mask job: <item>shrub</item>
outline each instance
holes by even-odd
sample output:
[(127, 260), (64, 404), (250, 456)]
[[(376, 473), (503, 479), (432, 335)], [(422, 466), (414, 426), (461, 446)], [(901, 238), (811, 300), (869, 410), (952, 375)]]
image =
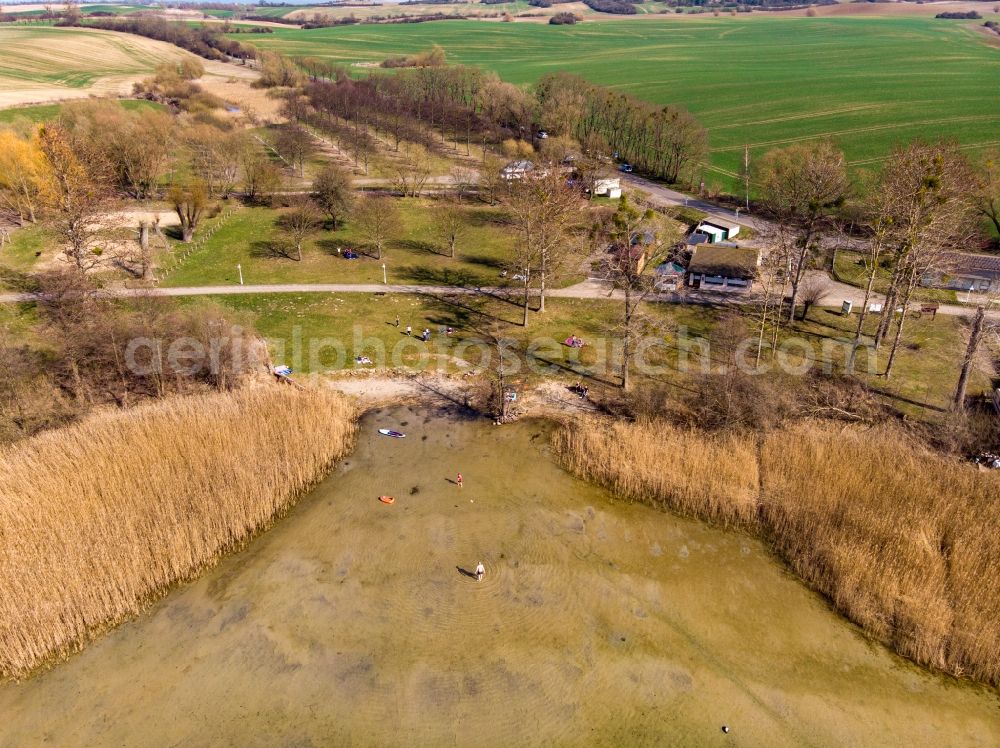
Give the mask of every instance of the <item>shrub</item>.
[(576, 23), (578, 19), (574, 14), (567, 12), (561, 12), (553, 15), (549, 20), (549, 24), (554, 25), (572, 25)]

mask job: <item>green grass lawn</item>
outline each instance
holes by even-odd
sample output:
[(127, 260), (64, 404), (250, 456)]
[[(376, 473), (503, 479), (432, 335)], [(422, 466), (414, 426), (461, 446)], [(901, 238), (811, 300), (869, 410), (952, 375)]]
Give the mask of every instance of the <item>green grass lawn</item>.
[[(834, 264), (834, 275), (836, 280), (861, 288), (867, 287), (866, 269), (863, 264), (859, 264), (863, 259), (860, 253), (842, 250), (838, 250), (836, 256)], [(958, 303), (956, 291), (945, 289), (917, 288), (913, 295), (915, 300), (948, 303)], [(891, 273), (888, 269), (878, 268), (874, 289), (877, 293), (883, 293), (888, 289)]]
[[(281, 236), (276, 224), (281, 211), (267, 208), (247, 208), (235, 214), (209, 241), (163, 281), (166, 286), (238, 283), (237, 264), (241, 265), (245, 283), (382, 283), (382, 263), (386, 264), (389, 283), (436, 285), (497, 285), (514, 240), (500, 210), (479, 204), (467, 204), (462, 209), (467, 217), (469, 235), (458, 245), (458, 258), (446, 256), (444, 247), (435, 243), (431, 230), (434, 212), (442, 203), (426, 198), (398, 200), (403, 227), (402, 235), (388, 243), (381, 261), (363, 254), (359, 259), (347, 260), (336, 249), (368, 251), (364, 241), (350, 222), (336, 231), (322, 230), (305, 244), (302, 261), (274, 256), (268, 249), (269, 240)], [(563, 283), (575, 282), (581, 278), (572, 272), (563, 278)]]
[(913, 17), (875, 18), (805, 18), (739, 14), (735, 16), (605, 22), (568, 26), (457, 21), (305, 30), (281, 29), (253, 41), (259, 46), (299, 56), (323, 56), (342, 63), (375, 61), (441, 44), (452, 62), (479, 65), (515, 83), (530, 83), (549, 72), (568, 71), (656, 103), (684, 104), (709, 128), (712, 151), (706, 182), (732, 186), (730, 175), (740, 170), (745, 144), (750, 144), (753, 158), (774, 146), (828, 136), (846, 150), (849, 161), (858, 168), (874, 166), (895, 144), (915, 138), (953, 138), (971, 149), (1000, 142), (1000, 109), (996, 101), (996, 81), (1000, 79), (1000, 50), (970, 23)]
[[(579, 379), (581, 366), (595, 369), (594, 383), (615, 384), (616, 359), (610, 334), (620, 314), (620, 303), (585, 299), (551, 299), (544, 314), (532, 314), (527, 328), (519, 326), (520, 310), (515, 304), (484, 297), (460, 297), (456, 303), (415, 295), (351, 294), (269, 294), (211, 297), (218, 304), (248, 315), (268, 340), (276, 363), (287, 363), (300, 373), (371, 368), (354, 364), (358, 354), (392, 365), (456, 372), (470, 368), (456, 363), (458, 359), (473, 367), (481, 364), (481, 349), (471, 343), (482, 339), (476, 325), (482, 311), (502, 321), (503, 335), (514, 342), (510, 349), (520, 362), (519, 380), (527, 383), (556, 374)], [(648, 355), (650, 362), (672, 368), (669, 377), (676, 377), (677, 349), (666, 344), (681, 326), (695, 334), (708, 334), (717, 313), (696, 307), (651, 305), (648, 310), (664, 344)], [(571, 349), (559, 342), (576, 333), (589, 343), (584, 349)], [(433, 334), (429, 344), (405, 335), (405, 326), (412, 326), (415, 335), (427, 327)], [(535, 362), (533, 370), (527, 366), (528, 358)], [(445, 330), (450, 326), (455, 332), (449, 337)], [(394, 325), (397, 314), (401, 327)]]
[[(961, 357), (965, 347), (966, 323), (960, 317), (924, 314), (912, 316), (906, 320), (903, 337), (890, 379), (880, 376), (887, 363), (892, 337), (876, 352), (871, 352), (872, 360), (870, 369), (864, 352), (860, 353), (856, 368), (861, 379), (889, 396), (893, 406), (907, 413), (918, 414), (926, 407), (946, 409), (956, 385)], [(837, 370), (842, 369), (849, 347), (844, 344), (853, 340), (858, 318), (857, 313), (845, 318), (838, 310), (813, 308), (806, 321), (797, 323), (794, 330), (787, 333), (808, 340), (820, 341), (816, 351), (824, 351), (820, 360), (830, 361)], [(986, 391), (990, 380), (981, 372), (975, 371), (970, 389)], [(869, 315), (866, 324), (866, 333), (873, 335), (880, 319), (877, 315)], [(875, 372), (875, 376), (867, 375), (865, 371)]]
[[(300, 372), (369, 368), (354, 364), (358, 354), (392, 365), (462, 371), (455, 358), (477, 365), (479, 349), (461, 345), (479, 337), (475, 324), (483, 311), (503, 321), (503, 334), (516, 342), (523, 381), (532, 382), (545, 375), (526, 366), (529, 356), (550, 375), (580, 378), (581, 365), (594, 371), (594, 384), (615, 385), (618, 363), (612, 344), (621, 311), (620, 302), (588, 299), (550, 299), (545, 315), (532, 313), (527, 329), (520, 326), (520, 310), (511, 303), (479, 297), (459, 298), (457, 304), (420, 296), (384, 294), (265, 294), (214, 297), (215, 303), (247, 314), (270, 341), (276, 362), (287, 363)], [(859, 358), (859, 377), (885, 395), (894, 407), (909, 414), (928, 416), (927, 408), (946, 408), (955, 385), (964, 339), (964, 322), (956, 317), (910, 319), (890, 380), (880, 376), (888, 354), (888, 345), (874, 357), (872, 377), (864, 373), (867, 364), (863, 353)], [(645, 358), (660, 369), (636, 379), (653, 379), (678, 387), (679, 394), (701, 376), (705, 366), (716, 367), (727, 359), (725, 350), (700, 348), (698, 338), (710, 338), (724, 310), (684, 305), (646, 304), (644, 310), (648, 323), (645, 334), (658, 341)], [(813, 308), (808, 319), (783, 332), (779, 344), (784, 359), (793, 367), (801, 363), (804, 345), (817, 370), (828, 364), (833, 372), (841, 372), (857, 318), (842, 316), (834, 310)], [(417, 333), (426, 327), (433, 331), (429, 346), (405, 337), (407, 324)], [(589, 344), (580, 351), (558, 344), (572, 333), (580, 336)], [(988, 379), (977, 371), (972, 383), (973, 391), (988, 387)], [(752, 321), (747, 318), (746, 334), (753, 338)], [(453, 336), (443, 334), (448, 325), (454, 328)], [(872, 317), (869, 324), (873, 332), (878, 319)], [(777, 367), (764, 355), (765, 366)], [(401, 328), (393, 324), (398, 314)]]

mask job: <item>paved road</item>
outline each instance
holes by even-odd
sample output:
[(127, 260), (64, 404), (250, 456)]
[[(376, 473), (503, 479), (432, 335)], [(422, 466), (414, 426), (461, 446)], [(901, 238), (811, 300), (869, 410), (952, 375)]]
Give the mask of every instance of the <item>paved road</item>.
[(766, 232), (771, 225), (768, 221), (757, 217), (723, 207), (666, 187), (634, 174), (620, 174), (624, 182), (649, 194), (652, 201), (665, 206), (688, 206), (706, 213), (712, 216), (736, 222), (762, 233)]
[[(517, 298), (520, 292), (516, 286), (504, 287), (468, 287), (390, 284), (261, 284), (257, 285), (226, 285), (144, 289), (109, 289), (106, 294), (114, 298), (203, 296), (211, 295), (286, 294), (319, 293), (334, 294), (362, 293), (371, 294), (407, 294), (433, 296), (476, 295), (493, 295)], [(753, 302), (753, 297), (720, 293), (686, 291), (682, 293), (664, 293), (649, 298), (653, 302), (708, 305)], [(549, 290), (549, 298), (595, 299), (622, 297), (619, 292), (612, 292), (608, 284), (599, 279), (591, 279), (566, 288)], [(823, 303), (837, 305), (845, 299), (850, 299), (858, 308), (863, 300), (863, 291), (852, 286), (832, 282)], [(0, 304), (36, 301), (37, 295), (29, 293), (0, 293)], [(972, 314), (970, 308), (952, 305), (940, 305), (939, 314), (956, 316)], [(990, 317), (1000, 320), (1000, 310), (989, 312)], [(882, 300), (873, 296), (873, 302)]]

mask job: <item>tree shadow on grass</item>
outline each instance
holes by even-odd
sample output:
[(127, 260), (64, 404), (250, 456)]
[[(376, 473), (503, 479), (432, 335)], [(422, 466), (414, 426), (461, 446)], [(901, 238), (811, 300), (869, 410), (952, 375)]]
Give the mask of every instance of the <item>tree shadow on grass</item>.
[(36, 278), (30, 274), (9, 268), (0, 266), (0, 286), (15, 292), (28, 293), (34, 293), (40, 291), (40, 286)]
[(486, 227), (509, 226), (512, 222), (510, 216), (502, 210), (497, 208), (474, 208), (466, 212), (469, 224), (470, 225), (477, 228)]
[(289, 242), (278, 239), (272, 239), (270, 240), (260, 240), (251, 242), (250, 247), (250, 255), (255, 258), (272, 259), (281, 259), (296, 260), (298, 259), (294, 245)]
[(424, 285), (449, 286), (466, 290), (478, 289), (482, 284), (482, 279), (467, 270), (449, 267), (436, 268), (419, 265), (410, 265), (400, 269), (404, 276), (414, 283)]
[(478, 255), (462, 254), (462, 260), (470, 264), (475, 265), (494, 270), (498, 273), (506, 269), (507, 265), (502, 259), (486, 255)]
[(514, 326), (520, 326), (520, 318), (512, 320), (506, 318), (491, 308), (490, 302), (494, 297), (484, 294), (422, 294), (422, 299), (426, 302), (428, 320), (441, 326), (454, 328), (461, 331), (477, 330), (491, 323), (499, 323)]
[(406, 239), (400, 240), (393, 243), (395, 247), (416, 252), (432, 254), (439, 256), (446, 257), (450, 256), (449, 252), (443, 251), (435, 244), (432, 242), (421, 240)]

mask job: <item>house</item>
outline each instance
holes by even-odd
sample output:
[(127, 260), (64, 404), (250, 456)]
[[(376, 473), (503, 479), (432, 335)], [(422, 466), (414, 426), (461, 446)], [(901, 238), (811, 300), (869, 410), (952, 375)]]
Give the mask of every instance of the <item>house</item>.
[(676, 261), (667, 261), (657, 266), (654, 275), (654, 288), (658, 291), (673, 291), (683, 284), (686, 273), (685, 267)]
[(594, 196), (605, 196), (611, 199), (616, 199), (620, 198), (622, 194), (621, 183), (619, 178), (605, 178), (596, 180), (593, 192)]
[(696, 245), (692, 250), (692, 255), (687, 270), (687, 284), (694, 289), (733, 292), (744, 292), (750, 290), (757, 275), (761, 260), (759, 250), (750, 248), (742, 248), (730, 243)]
[(710, 236), (712, 243), (731, 240), (739, 234), (740, 230), (740, 226), (733, 222), (723, 219), (714, 217), (710, 217), (701, 221), (695, 232)]
[(946, 270), (928, 274), (923, 277), (921, 283), (925, 286), (977, 293), (987, 293), (1000, 292), (1000, 257), (994, 256), (959, 253), (951, 253), (945, 259), (944, 266)]
[(509, 181), (522, 179), (530, 172), (534, 170), (535, 166), (532, 161), (524, 160), (508, 163), (501, 171), (501, 177)]

